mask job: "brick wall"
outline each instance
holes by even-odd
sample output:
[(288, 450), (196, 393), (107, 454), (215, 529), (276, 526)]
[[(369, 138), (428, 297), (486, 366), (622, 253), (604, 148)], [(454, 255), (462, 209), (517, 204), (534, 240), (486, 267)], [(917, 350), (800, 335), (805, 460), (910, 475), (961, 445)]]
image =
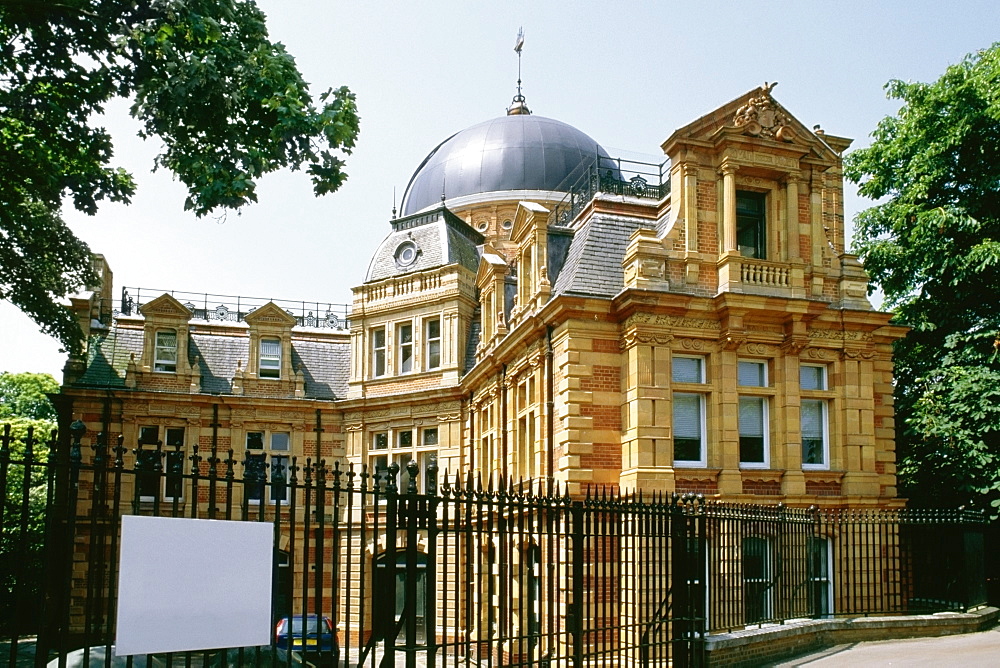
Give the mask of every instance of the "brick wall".
[(781, 496), (781, 483), (778, 481), (743, 480), (743, 494), (750, 494), (770, 496)]
[[(581, 406), (581, 415), (585, 417), (593, 417), (593, 429), (598, 430), (608, 430), (621, 431), (621, 407), (617, 405), (599, 405), (585, 404)], [(622, 461), (618, 460), (618, 466), (620, 467)]]
[(596, 352), (605, 352), (618, 353), (620, 350), (619, 340), (615, 339), (592, 339), (592, 350)]
[(675, 491), (680, 494), (687, 493), (691, 493), (709, 495), (713, 495), (718, 494), (718, 486), (716, 481), (712, 480), (702, 480), (698, 479), (694, 480), (681, 479), (677, 479), (675, 483)]
[(773, 663), (805, 653), (840, 644), (907, 638), (943, 636), (985, 630), (995, 625), (1000, 614), (996, 608), (988, 607), (972, 613), (949, 613), (945, 615), (931, 615), (823, 620), (810, 620), (786, 624), (776, 627), (746, 630), (708, 636), (707, 644), (707, 665), (747, 668)]
[[(836, 482), (808, 481), (808, 479), (805, 484), (807, 495), (822, 496), (839, 496), (841, 493), (841, 484)], [(878, 467), (878, 463), (875, 465)]]
[(621, 457), (621, 443), (594, 443), (592, 447), (592, 453), (588, 454), (582, 454), (580, 457), (580, 464), (581, 468), (620, 470), (622, 462)]
[[(616, 366), (610, 366), (594, 365), (592, 375), (581, 379), (581, 390), (586, 391), (613, 392), (619, 392), (621, 389), (621, 375), (620, 368)], [(617, 352), (618, 344), (615, 340), (615, 352)]]

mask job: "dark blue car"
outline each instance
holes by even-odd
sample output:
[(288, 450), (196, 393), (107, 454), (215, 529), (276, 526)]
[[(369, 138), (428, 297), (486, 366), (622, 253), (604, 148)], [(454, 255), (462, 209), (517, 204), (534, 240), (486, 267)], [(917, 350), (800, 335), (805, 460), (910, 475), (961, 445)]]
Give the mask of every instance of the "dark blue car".
[(289, 637), (291, 645), (290, 649), (305, 654), (321, 654), (336, 658), (340, 651), (330, 618), (309, 614), (282, 618), (277, 622), (275, 630), (275, 644), (278, 649), (289, 649)]

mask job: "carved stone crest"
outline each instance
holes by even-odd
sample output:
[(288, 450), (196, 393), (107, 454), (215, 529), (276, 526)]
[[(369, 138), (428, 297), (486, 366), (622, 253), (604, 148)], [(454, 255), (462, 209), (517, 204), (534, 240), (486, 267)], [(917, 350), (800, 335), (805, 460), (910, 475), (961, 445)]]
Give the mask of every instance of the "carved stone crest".
[(688, 350), (701, 351), (705, 349), (705, 341), (698, 339), (679, 339), (678, 342), (683, 350)]
[(778, 82), (770, 83), (765, 82), (745, 105), (741, 106), (737, 111), (734, 118), (734, 125), (743, 128), (746, 134), (778, 139), (780, 141), (790, 142), (794, 140), (794, 131), (791, 127), (789, 117), (780, 110), (771, 96), (771, 91)]
[(745, 350), (748, 354), (757, 355), (769, 355), (773, 354), (773, 347), (767, 344), (757, 343), (745, 343)]

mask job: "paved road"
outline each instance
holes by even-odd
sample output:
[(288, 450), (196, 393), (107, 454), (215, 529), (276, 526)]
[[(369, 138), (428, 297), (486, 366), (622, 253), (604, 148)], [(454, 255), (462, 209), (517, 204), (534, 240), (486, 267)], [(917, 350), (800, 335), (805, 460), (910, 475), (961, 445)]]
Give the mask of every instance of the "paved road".
[[(918, 638), (902, 640), (874, 641), (841, 645), (818, 651), (786, 661), (770, 665), (770, 668), (822, 668), (853, 667), (876, 668), (884, 667), (901, 668), (938, 668), (942, 666), (950, 666), (966, 668), (1000, 668), (1000, 625), (991, 630), (977, 633), (930, 638)], [(0, 666), (7, 664), (9, 647), (0, 642)], [(16, 665), (31, 666), (28, 651), (33, 648), (28, 644), (21, 650), (27, 650)], [(401, 661), (397, 661), (398, 666), (406, 665)]]
[(793, 668), (804, 667), (815, 668), (852, 667), (876, 668), (881, 667), (926, 668), (948, 666), (967, 668), (997, 668), (1000, 664), (1000, 625), (992, 630), (976, 633), (930, 638), (917, 638), (901, 640), (871, 641), (837, 646), (805, 655), (789, 661), (773, 664), (773, 668)]

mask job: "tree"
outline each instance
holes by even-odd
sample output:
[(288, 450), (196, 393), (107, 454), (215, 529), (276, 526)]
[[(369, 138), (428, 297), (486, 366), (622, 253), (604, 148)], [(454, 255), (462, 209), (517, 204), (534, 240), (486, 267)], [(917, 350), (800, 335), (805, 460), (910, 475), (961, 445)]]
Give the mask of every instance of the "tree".
[[(42, 564), (48, 483), (46, 463), (49, 456), (49, 442), (55, 428), (56, 411), (44, 393), (58, 391), (59, 385), (49, 374), (13, 373), (0, 373), (0, 472), (3, 476), (0, 482), (3, 524), (0, 528), (0, 633), (8, 631), (18, 612), (31, 611), (31, 619), (37, 622), (43, 571)], [(30, 462), (28, 456), (29, 443), (31, 447)]]
[(87, 245), (73, 234), (60, 218), (61, 203), (67, 198), (75, 208), (93, 216), (102, 200), (128, 202), (136, 189), (132, 176), (112, 164), (114, 146), (107, 131), (95, 124), (107, 101), (119, 97), (132, 99), (131, 114), (141, 122), (141, 138), (157, 137), (164, 145), (153, 167), (170, 169), (189, 189), (184, 206), (199, 216), (223, 209), (236, 209), (257, 200), (256, 183), (260, 176), (287, 167), (309, 173), (317, 196), (336, 190), (346, 178), (340, 153), (351, 153), (359, 128), (354, 96), (346, 87), (325, 91), (315, 104), (290, 54), (268, 38), (265, 17), (253, 0), (0, 0), (0, 297), (15, 304), (73, 353), (80, 349), (81, 330), (59, 299), (96, 282)]
[(51, 375), (43, 373), (20, 373), (0, 372), (0, 420), (13, 416), (56, 423), (57, 415), (55, 409), (46, 395), (59, 392), (59, 384)]
[(956, 503), (1000, 512), (1000, 395), (1000, 163), (1000, 46), (999, 42), (952, 65), (935, 83), (888, 82), (888, 96), (904, 102), (898, 113), (882, 120), (874, 132), (872, 146), (854, 151), (845, 158), (845, 174), (860, 186), (860, 194), (885, 201), (858, 214), (854, 243), (874, 284), (884, 292), (887, 306), (896, 310), (896, 320), (913, 328), (895, 347), (896, 374), (897, 452), (902, 492), (921, 505)]

